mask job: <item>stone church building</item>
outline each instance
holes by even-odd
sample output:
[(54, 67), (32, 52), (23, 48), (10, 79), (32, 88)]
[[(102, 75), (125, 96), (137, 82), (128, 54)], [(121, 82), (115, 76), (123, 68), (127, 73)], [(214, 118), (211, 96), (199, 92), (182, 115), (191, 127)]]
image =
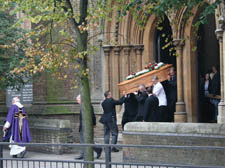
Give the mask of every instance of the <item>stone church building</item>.
[[(193, 10), (193, 16), (190, 17), (188, 21), (184, 21), (185, 13), (185, 8), (170, 16), (165, 15), (164, 21), (158, 26), (162, 27), (161, 32), (157, 27), (158, 18), (154, 15), (151, 15), (148, 19), (144, 27), (140, 27), (135, 18), (129, 13), (123, 18), (119, 22), (116, 20), (117, 12), (111, 13), (112, 21), (105, 22), (105, 32), (116, 32), (113, 34), (105, 34), (104, 57), (104, 70), (105, 90), (111, 89), (113, 93), (113, 96), (119, 98), (119, 93), (117, 84), (121, 82), (132, 72), (137, 72), (143, 69), (150, 62), (162, 62), (174, 65), (177, 73), (178, 99), (176, 105), (176, 111), (174, 114), (175, 122), (201, 122), (202, 115), (208, 115), (200, 113), (201, 109), (199, 100), (200, 84), (200, 76), (205, 74), (213, 66), (221, 67), (219, 69), (221, 77), (221, 102), (219, 105), (219, 112), (218, 123), (225, 123), (224, 94), (224, 59), (225, 55), (224, 50), (224, 7), (222, 6), (217, 10), (215, 15), (209, 15), (207, 18), (207, 24), (201, 25), (197, 31), (195, 30), (194, 25), (199, 18), (204, 7), (201, 8), (197, 7)], [(165, 44), (162, 34), (172, 38), (169, 39), (175, 48), (176, 56), (173, 56), (169, 51), (170, 48), (166, 50), (162, 48)], [(170, 24), (174, 18), (178, 24)], [(112, 45), (116, 41), (119, 45)]]

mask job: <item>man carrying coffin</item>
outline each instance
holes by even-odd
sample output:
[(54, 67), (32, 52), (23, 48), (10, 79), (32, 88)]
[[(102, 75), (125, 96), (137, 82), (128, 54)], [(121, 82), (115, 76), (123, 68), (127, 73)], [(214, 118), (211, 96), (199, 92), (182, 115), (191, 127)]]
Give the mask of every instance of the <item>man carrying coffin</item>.
[[(116, 144), (117, 143), (118, 133), (117, 119), (115, 106), (117, 105), (121, 105), (124, 103), (125, 97), (123, 97), (119, 100), (114, 100), (110, 91), (107, 91), (104, 93), (105, 99), (101, 104), (104, 112), (100, 120), (101, 123), (104, 124), (104, 142), (105, 144), (109, 144), (110, 136), (110, 132), (112, 135), (112, 139), (111, 143), (114, 144)], [(117, 148), (113, 147), (112, 150), (112, 152), (119, 152), (119, 150)], [(124, 93), (123, 93), (124, 95), (126, 94)]]
[(164, 122), (168, 121), (167, 103), (166, 95), (164, 89), (162, 85), (158, 80), (158, 76), (155, 76), (152, 78), (153, 82), (153, 94), (158, 98), (159, 102), (159, 108), (158, 112), (160, 117), (160, 122)]
[(148, 97), (145, 86), (146, 85), (142, 84), (140, 86), (139, 84), (138, 92), (136, 96), (136, 97), (138, 104), (138, 111), (135, 121), (143, 121), (144, 113), (144, 104), (147, 97)]
[(147, 122), (159, 122), (160, 120), (159, 115), (158, 117), (159, 102), (158, 98), (154, 95), (152, 93), (152, 88), (153, 90), (152, 86), (147, 89), (148, 97), (145, 101), (144, 108), (144, 121)]
[[(6, 121), (3, 127), (3, 131), (4, 133), (10, 129), (11, 133), (10, 138), (10, 143), (26, 143), (31, 141), (30, 131), (29, 129), (27, 117), (27, 114), (25, 110), (23, 105), (20, 103), (20, 99), (18, 97), (14, 97), (12, 100), (12, 105), (11, 105), (7, 116)], [(26, 150), (26, 147), (24, 146), (14, 145), (10, 145), (10, 155), (16, 158), (18, 154), (19, 156), (23, 158), (25, 154)]]

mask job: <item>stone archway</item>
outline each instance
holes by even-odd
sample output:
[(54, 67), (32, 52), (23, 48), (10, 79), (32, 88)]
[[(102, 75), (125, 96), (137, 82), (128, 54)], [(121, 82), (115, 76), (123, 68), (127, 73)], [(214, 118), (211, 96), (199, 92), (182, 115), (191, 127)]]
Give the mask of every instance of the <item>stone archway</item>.
[[(198, 50), (194, 50), (197, 46), (197, 36), (195, 28), (194, 29), (193, 24), (195, 24), (201, 13), (203, 8), (197, 8), (197, 7), (193, 10), (194, 16), (189, 19), (184, 28), (184, 34), (185, 44), (183, 47), (183, 79), (184, 95), (185, 109), (187, 113), (187, 121), (190, 122), (199, 122), (199, 92), (200, 87), (199, 86), (199, 64), (198, 62), (200, 61), (199, 58)], [(214, 33), (213, 31), (213, 35), (215, 35)]]

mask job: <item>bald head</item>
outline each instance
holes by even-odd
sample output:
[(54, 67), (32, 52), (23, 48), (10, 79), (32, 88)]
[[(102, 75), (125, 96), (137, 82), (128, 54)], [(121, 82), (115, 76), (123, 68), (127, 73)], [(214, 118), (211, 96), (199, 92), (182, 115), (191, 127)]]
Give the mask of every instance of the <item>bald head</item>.
[(20, 103), (20, 101), (19, 97), (14, 97), (12, 100), (12, 104), (19, 103)]
[(140, 92), (144, 92), (146, 89), (145, 85), (144, 84), (140, 84), (142, 85), (139, 85), (138, 89)]
[(81, 104), (81, 98), (80, 93), (76, 98), (77, 103), (80, 104)]

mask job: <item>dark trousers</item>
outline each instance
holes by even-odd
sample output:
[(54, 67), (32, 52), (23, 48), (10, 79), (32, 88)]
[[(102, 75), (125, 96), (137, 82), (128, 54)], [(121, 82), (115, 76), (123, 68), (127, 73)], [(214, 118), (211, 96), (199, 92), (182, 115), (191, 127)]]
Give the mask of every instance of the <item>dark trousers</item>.
[(174, 114), (176, 110), (176, 100), (171, 100), (169, 101), (168, 102), (168, 122), (174, 122)]
[[(80, 132), (80, 143), (83, 144), (84, 142), (84, 136), (82, 128), (81, 127), (79, 134)], [(101, 147), (93, 147), (93, 149), (97, 154), (101, 149)], [(84, 154), (84, 147), (83, 147), (80, 153), (80, 157), (81, 155), (83, 158)]]
[(168, 122), (168, 113), (167, 106), (159, 106), (158, 112), (159, 116), (159, 121), (162, 122)]
[(112, 122), (106, 123), (104, 125), (104, 142), (105, 144), (109, 144), (110, 138), (110, 132), (112, 136), (112, 139), (111, 144), (115, 144), (117, 143), (118, 133), (118, 128), (117, 123), (115, 118), (113, 116)]

